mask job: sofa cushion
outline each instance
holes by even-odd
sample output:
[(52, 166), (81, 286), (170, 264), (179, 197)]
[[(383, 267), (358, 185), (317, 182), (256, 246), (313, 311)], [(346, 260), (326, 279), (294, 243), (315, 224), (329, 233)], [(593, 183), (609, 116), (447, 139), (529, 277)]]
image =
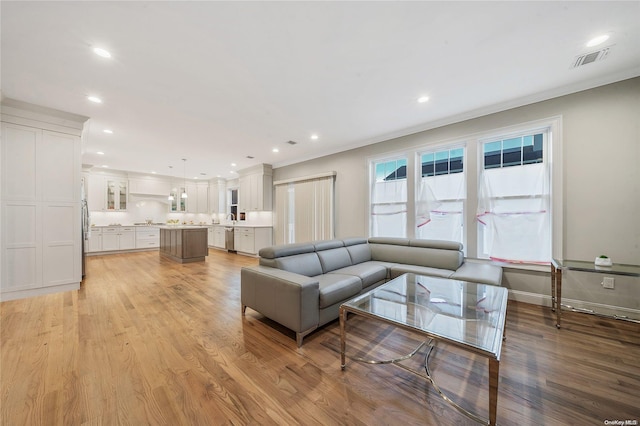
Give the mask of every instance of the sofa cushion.
[(417, 275), (434, 276), (434, 277), (449, 278), (455, 272), (451, 270), (435, 268), (423, 266), (402, 264), (397, 264), (391, 268), (390, 273), (390, 278), (392, 279), (406, 273), (413, 273)]
[(448, 250), (435, 248), (403, 246), (386, 244), (370, 243), (372, 259), (375, 260), (414, 265), (443, 269), (456, 270), (463, 262), (463, 252), (456, 250)]
[[(313, 253), (308, 253), (276, 258), (273, 261), (276, 268), (304, 275), (309, 277), (319, 275), (323, 273), (321, 264), (317, 255), (314, 251)], [(266, 267), (271, 265), (262, 265)]]
[(352, 275), (345, 275), (334, 273), (327, 274), (323, 274), (312, 277), (319, 281), (319, 308), (324, 308), (353, 297), (360, 293), (362, 286), (360, 278)]
[(502, 269), (500, 266), (484, 263), (478, 263), (466, 262), (452, 274), (450, 278), (458, 280), (495, 285), (501, 285), (502, 275)]
[(351, 258), (349, 253), (345, 247), (340, 247), (326, 250), (318, 251), (316, 253), (321, 263), (323, 272), (326, 273), (348, 266), (352, 265)]
[(369, 261), (371, 261), (371, 250), (365, 239), (365, 243), (350, 245), (346, 246), (347, 251), (348, 251), (351, 258), (351, 262), (353, 265)]
[(351, 275), (359, 277), (362, 282), (362, 289), (384, 281), (388, 278), (388, 271), (386, 267), (376, 262), (365, 262), (362, 263), (338, 269), (330, 273), (333, 273), (347, 275)]

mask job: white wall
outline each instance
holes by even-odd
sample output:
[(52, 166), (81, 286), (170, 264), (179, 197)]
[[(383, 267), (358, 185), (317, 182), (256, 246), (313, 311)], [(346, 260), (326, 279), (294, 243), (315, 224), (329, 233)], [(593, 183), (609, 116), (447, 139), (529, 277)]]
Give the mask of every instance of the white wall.
[[(601, 254), (607, 254), (617, 263), (640, 264), (640, 164), (640, 77), (426, 131), (325, 157), (274, 169), (273, 181), (287, 179), (336, 170), (336, 237), (367, 236), (368, 189), (368, 171), (367, 158), (422, 145), (434, 144), (453, 139), (459, 139), (472, 134), (556, 116), (562, 116), (564, 187), (564, 259), (590, 260)], [(511, 296), (536, 303), (549, 303), (549, 273), (529, 272), (510, 269), (505, 271), (505, 285), (514, 291)], [(640, 296), (640, 285), (613, 290), (607, 302), (619, 306), (637, 307)], [(578, 278), (585, 286), (598, 287), (601, 277)]]

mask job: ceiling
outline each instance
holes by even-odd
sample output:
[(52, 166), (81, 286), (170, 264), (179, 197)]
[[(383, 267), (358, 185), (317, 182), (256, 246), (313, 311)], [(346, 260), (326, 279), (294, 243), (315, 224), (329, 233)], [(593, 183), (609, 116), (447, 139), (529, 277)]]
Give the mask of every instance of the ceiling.
[[(202, 178), (235, 178), (235, 171), (260, 163), (281, 166), (561, 95), (640, 75), (640, 2), (478, 2), (99, 2), (1, 2), (1, 87), (6, 97), (91, 117), (83, 146), (83, 163), (112, 169)], [(572, 69), (575, 57), (606, 47), (611, 47), (606, 59)], [(611, 38), (599, 47), (585, 47), (588, 40), (606, 32)], [(94, 46), (107, 49), (113, 56), (108, 60), (93, 53)], [(87, 101), (88, 94), (102, 97), (101, 105)], [(419, 96), (429, 96), (429, 102), (417, 103)]]

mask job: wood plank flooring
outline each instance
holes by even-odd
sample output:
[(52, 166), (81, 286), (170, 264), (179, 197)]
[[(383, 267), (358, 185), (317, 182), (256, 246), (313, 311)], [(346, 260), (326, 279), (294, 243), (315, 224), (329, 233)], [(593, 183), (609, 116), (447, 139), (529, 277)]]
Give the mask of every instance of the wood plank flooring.
[[(256, 264), (258, 260), (211, 249), (206, 262), (179, 265), (152, 252), (96, 256), (87, 258), (87, 276), (80, 290), (1, 303), (0, 424), (5, 425), (224, 425), (475, 425), (442, 400), (425, 380), (393, 366), (375, 366), (351, 362), (341, 372), (339, 354), (339, 327), (336, 321), (306, 337), (304, 346), (297, 349), (293, 333), (250, 309), (242, 318), (240, 304), (240, 266)], [(640, 327), (636, 324), (571, 313), (563, 315), (563, 330), (556, 330), (550, 309), (510, 301), (507, 316), (507, 336), (501, 357), (498, 405), (498, 425), (603, 425), (606, 420), (640, 420)], [(432, 371), (441, 387), (466, 408), (488, 417), (488, 361), (447, 345), (439, 345), (431, 360)], [(397, 353), (416, 344), (415, 336), (353, 316), (348, 320), (348, 353), (373, 355)]]

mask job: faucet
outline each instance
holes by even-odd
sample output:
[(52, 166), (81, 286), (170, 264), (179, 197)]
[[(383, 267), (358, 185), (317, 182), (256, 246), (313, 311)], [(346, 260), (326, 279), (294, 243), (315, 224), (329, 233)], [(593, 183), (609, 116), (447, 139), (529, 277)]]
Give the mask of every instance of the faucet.
[(226, 219), (228, 219), (230, 215), (231, 216), (231, 220), (232, 224), (235, 224), (235, 215), (233, 213), (229, 213), (225, 218)]

